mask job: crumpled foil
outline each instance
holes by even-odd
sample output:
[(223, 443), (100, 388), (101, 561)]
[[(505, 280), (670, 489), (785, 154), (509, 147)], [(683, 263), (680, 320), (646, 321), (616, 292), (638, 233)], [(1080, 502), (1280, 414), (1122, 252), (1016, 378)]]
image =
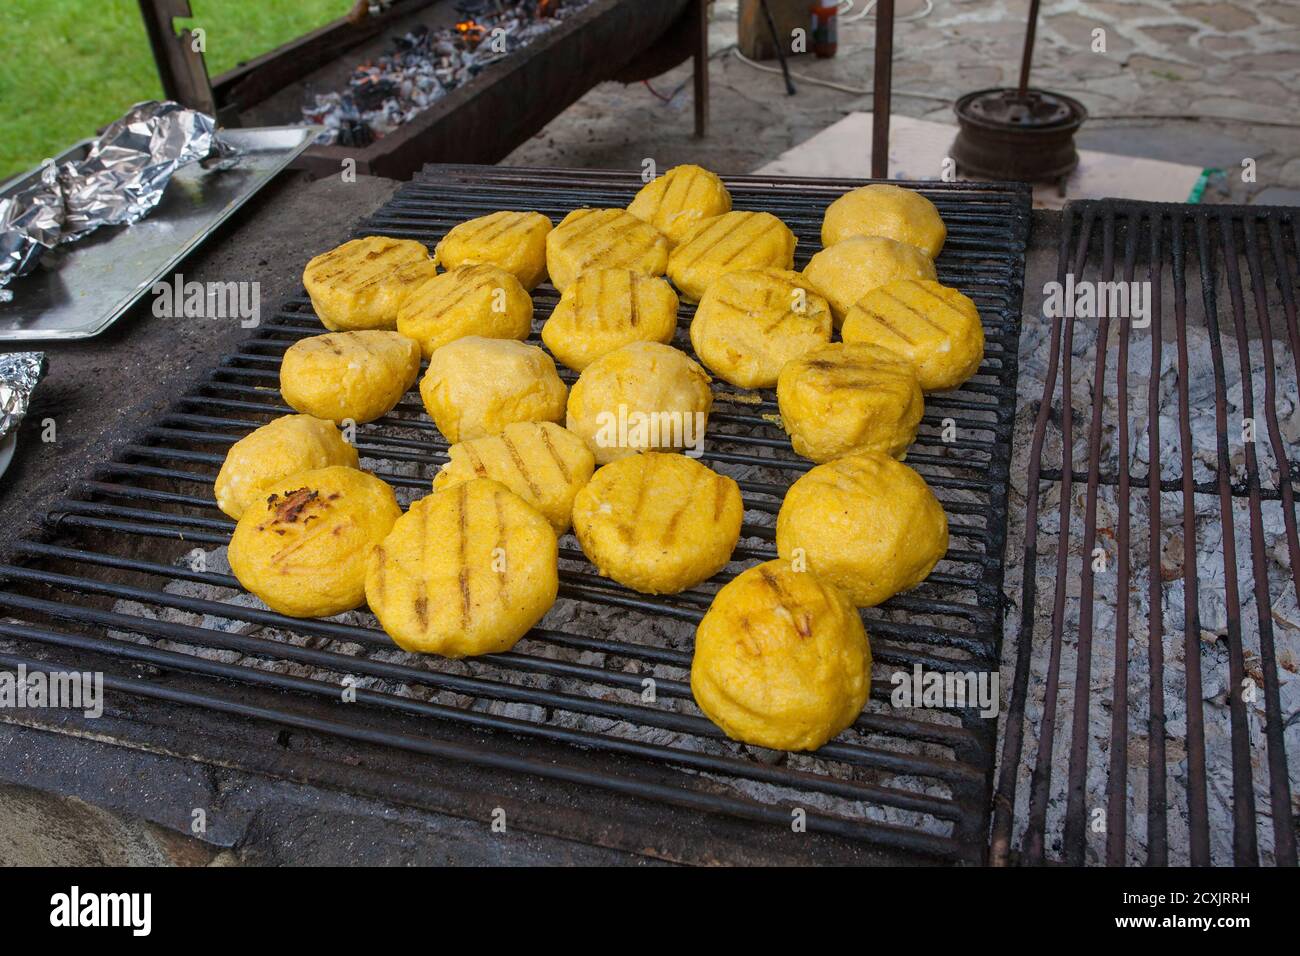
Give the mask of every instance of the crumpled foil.
[(27, 410), (35, 387), (45, 371), (45, 354), (41, 352), (0, 353), (0, 440), (5, 437), (18, 426)]
[(239, 151), (218, 136), (213, 118), (170, 101), (149, 101), (138, 104), (111, 125), (92, 144), (85, 159), (60, 166), (48, 162), (42, 169), (40, 181), (17, 195), (0, 200), (0, 302), (13, 296), (5, 287), (13, 277), (30, 272), (48, 247), (80, 239), (102, 225), (134, 223), (149, 213), (160, 200), (172, 175), (181, 167), (199, 160), (208, 168), (227, 169), (238, 161)]

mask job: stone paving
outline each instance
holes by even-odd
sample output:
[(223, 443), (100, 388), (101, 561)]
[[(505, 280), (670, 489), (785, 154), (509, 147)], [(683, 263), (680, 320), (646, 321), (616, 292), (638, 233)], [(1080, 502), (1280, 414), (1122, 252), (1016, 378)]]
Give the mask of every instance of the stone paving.
[[(1224, 169), (1228, 174), (1206, 193), (1206, 201), (1300, 203), (1300, 3), (1290, 0), (1255, 3), (1100, 0), (1063, 0), (1043, 5), (1035, 51), (1033, 84), (1073, 95), (1087, 106), (1092, 117), (1079, 136), (1080, 146)], [(650, 82), (654, 89), (672, 101), (664, 104), (642, 85), (603, 84), (582, 98), (506, 161), (524, 164), (617, 167), (637, 166), (648, 156), (661, 165), (693, 160), (726, 173), (752, 170), (851, 112), (871, 109), (871, 97), (798, 82), (798, 95), (787, 98), (780, 76), (759, 72), (734, 58), (737, 2), (715, 2), (710, 33), (713, 123), (704, 141), (693, 139), (689, 62)], [(970, 90), (1016, 83), (1027, 8), (1026, 0), (936, 0), (927, 16), (895, 26), (894, 108), (897, 113), (952, 123), (951, 100)], [(791, 60), (794, 71), (862, 89), (871, 85), (874, 27), (869, 20), (841, 23), (839, 55), (826, 61), (802, 55)], [(926, 0), (897, 0), (899, 19), (924, 13)], [(1254, 182), (1243, 176), (1243, 160), (1254, 159)]]

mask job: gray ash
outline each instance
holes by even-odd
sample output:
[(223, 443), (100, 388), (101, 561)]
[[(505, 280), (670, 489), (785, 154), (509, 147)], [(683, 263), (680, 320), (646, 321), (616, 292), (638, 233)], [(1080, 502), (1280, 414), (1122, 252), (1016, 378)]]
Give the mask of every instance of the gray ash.
[(469, 0), (455, 6), (462, 19), (453, 27), (431, 30), (423, 25), (393, 38), (388, 53), (356, 67), (343, 90), (323, 93), (310, 92), (302, 110), (304, 123), (324, 125), (325, 129), (316, 142), (361, 147), (388, 135), (482, 71), (561, 25), (565, 19), (588, 6), (592, 0)]

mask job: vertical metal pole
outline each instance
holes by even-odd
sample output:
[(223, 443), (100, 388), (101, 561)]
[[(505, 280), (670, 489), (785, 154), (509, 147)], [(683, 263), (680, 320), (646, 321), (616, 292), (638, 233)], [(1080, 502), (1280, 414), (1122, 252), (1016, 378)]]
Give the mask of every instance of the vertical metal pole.
[(1040, 0), (1031, 0), (1020, 71), (1019, 84), (1019, 93), (1022, 98), (1027, 92), (1032, 61), (1036, 32), (1036, 24), (1039, 12)]
[(709, 86), (708, 75), (709, 59), (708, 36), (708, 8), (710, 0), (696, 0), (696, 33), (694, 45), (694, 55), (693, 95), (695, 128), (694, 133), (697, 138), (702, 138), (706, 135), (709, 117)]
[(871, 176), (875, 179), (888, 179), (888, 160), (894, 18), (894, 0), (879, 0), (876, 9), (876, 30), (873, 108), (873, 127), (871, 151)]

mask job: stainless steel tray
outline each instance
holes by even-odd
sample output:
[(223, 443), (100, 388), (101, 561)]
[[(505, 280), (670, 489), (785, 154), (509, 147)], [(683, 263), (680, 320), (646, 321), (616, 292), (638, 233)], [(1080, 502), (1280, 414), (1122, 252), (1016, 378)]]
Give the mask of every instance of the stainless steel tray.
[[(206, 171), (196, 163), (179, 170), (168, 185), (160, 203), (144, 219), (134, 225), (104, 227), (78, 242), (47, 251), (35, 272), (12, 280), (13, 301), (0, 304), (0, 342), (89, 338), (105, 330), (228, 217), (304, 150), (321, 130), (318, 126), (292, 126), (223, 130), (223, 136), (244, 151), (238, 166), (226, 171)], [(21, 190), (40, 173), (34, 170), (0, 188), (0, 197)], [(57, 158), (59, 162), (83, 158), (89, 141), (84, 141)]]

